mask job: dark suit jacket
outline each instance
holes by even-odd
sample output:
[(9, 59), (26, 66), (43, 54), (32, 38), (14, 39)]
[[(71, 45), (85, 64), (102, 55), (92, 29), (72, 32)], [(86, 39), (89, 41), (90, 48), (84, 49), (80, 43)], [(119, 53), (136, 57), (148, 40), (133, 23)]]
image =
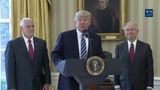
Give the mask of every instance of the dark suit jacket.
[[(57, 42), (55, 47), (53, 51), (52, 52), (51, 57), (55, 65), (56, 65), (63, 60), (72, 59), (77, 59), (79, 58), (79, 54), (78, 43), (76, 29), (68, 31), (67, 31), (60, 34), (57, 40)], [(72, 77), (66, 77), (61, 74), (60, 73), (58, 85), (58, 90), (79, 90), (79, 85), (76, 80)], [(94, 33), (89, 33), (91, 39), (91, 43), (89, 43), (91, 47), (92, 50), (89, 50), (88, 53), (88, 57), (92, 56), (91, 55), (91, 51), (92, 53), (92, 55), (101, 56), (102, 54), (101, 40), (99, 36)]]
[[(23, 37), (20, 37), (14, 40), (9, 41), (5, 52), (5, 56), (6, 72), (7, 83), (8, 89), (13, 89), (13, 88), (17, 90), (41, 90), (39, 89), (46, 83), (50, 84), (51, 82), (51, 78), (49, 65), (48, 54), (46, 46), (46, 42), (43, 40), (39, 39), (35, 37), (33, 38), (34, 42), (34, 60), (32, 60), (30, 59), (28, 51), (24, 41)], [(34, 89), (33, 88), (34, 86)]]
[(122, 43), (118, 45), (117, 45), (115, 53), (116, 57), (116, 58), (120, 58), (124, 61), (121, 63), (124, 63), (126, 67), (125, 68), (124, 72), (119, 76), (116, 76), (115, 79), (115, 83), (116, 85), (120, 85), (122, 90), (146, 90), (147, 85), (148, 86), (153, 87), (153, 76), (154, 78), (153, 71), (153, 61), (152, 52), (149, 44), (147, 44), (138, 40), (137, 41), (136, 50), (135, 52), (134, 61), (132, 64), (130, 61), (128, 51), (128, 45), (127, 41)]

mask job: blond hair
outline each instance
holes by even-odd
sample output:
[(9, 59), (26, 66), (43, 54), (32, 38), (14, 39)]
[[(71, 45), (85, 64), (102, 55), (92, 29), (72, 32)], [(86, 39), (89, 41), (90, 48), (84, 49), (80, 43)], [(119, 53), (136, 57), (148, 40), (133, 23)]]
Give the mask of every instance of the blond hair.
[(76, 22), (78, 18), (85, 17), (87, 17), (90, 21), (91, 19), (91, 13), (85, 10), (82, 10), (78, 11), (75, 15), (74, 22)]

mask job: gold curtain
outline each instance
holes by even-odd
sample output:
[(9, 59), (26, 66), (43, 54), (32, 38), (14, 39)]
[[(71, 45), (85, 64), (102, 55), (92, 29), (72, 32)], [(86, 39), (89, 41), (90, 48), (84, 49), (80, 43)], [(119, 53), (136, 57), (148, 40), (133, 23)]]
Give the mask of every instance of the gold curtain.
[[(50, 26), (50, 21), (49, 21), (51, 17), (50, 17), (52, 13), (51, 6), (51, 0), (11, 0), (11, 9), (12, 9), (11, 13), (12, 13), (11, 17), (12, 23), (11, 22), (12, 26), (11, 24), (12, 32), (12, 38), (15, 38), (21, 35), (19, 23), (21, 19), (25, 17), (29, 17), (29, 18), (33, 19), (35, 26), (35, 36), (38, 37), (42, 38), (42, 39), (46, 40), (47, 44), (48, 51), (49, 53), (49, 57), (50, 55), (51, 49), (50, 45), (49, 32), (51, 28), (49, 28)], [(51, 66), (51, 63), (50, 64)]]
[(12, 2), (11, 1), (12, 11), (12, 16), (11, 14), (12, 18), (11, 17), (12, 21), (12, 38), (15, 38), (21, 35), (19, 23), (22, 18), (27, 17), (32, 18), (34, 22), (35, 26), (35, 36), (39, 37), (45, 40), (46, 40), (48, 48), (50, 48), (49, 39), (49, 29), (50, 31), (49, 24), (49, 14), (51, 14), (51, 1), (49, 0), (11, 0)]

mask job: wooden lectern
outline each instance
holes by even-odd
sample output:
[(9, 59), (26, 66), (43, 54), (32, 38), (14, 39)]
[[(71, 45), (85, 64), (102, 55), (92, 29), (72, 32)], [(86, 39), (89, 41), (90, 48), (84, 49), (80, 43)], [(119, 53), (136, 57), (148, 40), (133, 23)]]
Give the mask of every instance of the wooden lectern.
[(65, 76), (73, 76), (77, 81), (80, 85), (80, 90), (88, 90), (88, 85), (99, 85), (103, 83), (106, 79), (108, 75), (117, 75), (121, 74), (124, 68), (124, 62), (123, 64), (122, 60), (118, 59), (103, 59), (103, 60), (105, 64), (105, 66), (104, 70), (100, 75), (96, 76), (91, 75), (87, 72), (86, 67), (86, 60), (72, 59), (68, 59), (70, 60), (65, 60), (61, 61), (57, 66), (56, 64), (56, 69), (62, 74)]

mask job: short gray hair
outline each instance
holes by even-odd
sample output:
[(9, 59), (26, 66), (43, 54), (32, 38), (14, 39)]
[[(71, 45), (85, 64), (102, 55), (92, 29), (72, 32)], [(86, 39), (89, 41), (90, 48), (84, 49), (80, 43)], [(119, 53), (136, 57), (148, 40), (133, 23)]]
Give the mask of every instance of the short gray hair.
[(78, 18), (83, 17), (89, 17), (87, 18), (91, 20), (91, 13), (85, 10), (81, 10), (79, 11), (75, 14), (74, 22), (77, 21)]
[(130, 25), (131, 25), (135, 27), (138, 32), (138, 29), (139, 31), (138, 26), (135, 22), (131, 21), (130, 21), (126, 23), (124, 27), (124, 29), (125, 31), (129, 24)]
[(23, 18), (22, 18), (20, 22), (20, 27), (23, 27), (25, 25), (26, 21), (32, 21), (32, 19), (27, 17)]

